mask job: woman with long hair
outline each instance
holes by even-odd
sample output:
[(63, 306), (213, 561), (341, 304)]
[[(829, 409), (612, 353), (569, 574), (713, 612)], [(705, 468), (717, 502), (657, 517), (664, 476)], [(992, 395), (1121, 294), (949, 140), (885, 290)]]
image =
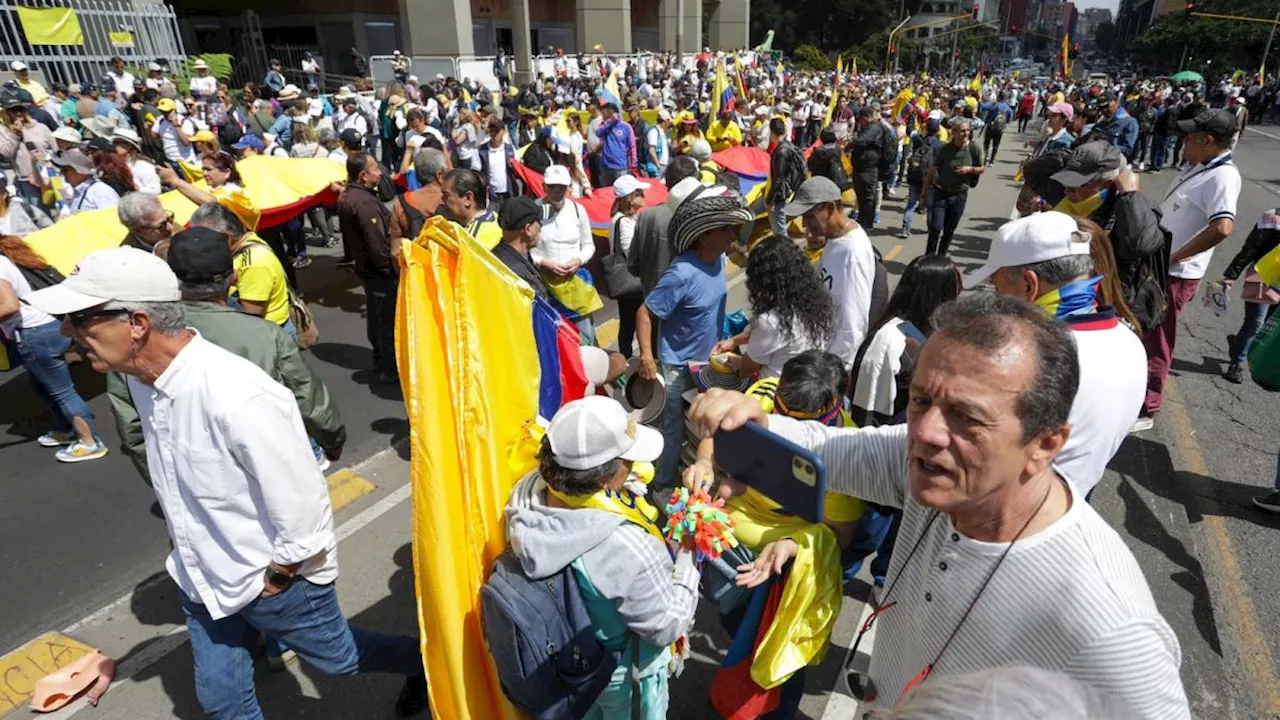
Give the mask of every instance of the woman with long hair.
[(880, 317), (871, 327), (855, 357), (854, 368), (856, 375), (852, 390), (853, 420), (860, 426), (889, 424), (905, 410), (915, 356), (923, 339), (932, 332), (932, 314), (941, 305), (958, 297), (961, 289), (960, 275), (954, 263), (945, 255), (931, 254), (917, 257), (909, 264)]
[(761, 240), (749, 253), (746, 269), (746, 282), (752, 318), (746, 330), (715, 345), (712, 355), (742, 349), (736, 372), (741, 377), (750, 377), (758, 372), (761, 378), (778, 377), (787, 360), (808, 350), (826, 348), (834, 323), (833, 302), (805, 253), (787, 238), (771, 235)]
[[(32, 279), (40, 286), (56, 283), (61, 278), (40, 255), (35, 252), (20, 238), (13, 236), (0, 236), (0, 334), (12, 345), (26, 370), (27, 378), (38, 397), (46, 404), (52, 417), (51, 429), (36, 439), (42, 447), (59, 448), (54, 457), (61, 462), (80, 462), (104, 457), (109, 450), (97, 435), (93, 422), (93, 414), (74, 386), (64, 355), (71, 345), (71, 339), (61, 334), (59, 320), (23, 302), (33, 290)], [(73, 315), (67, 318), (67, 323), (92, 322), (92, 318)]]
[(93, 152), (92, 158), (100, 180), (116, 191), (121, 196), (138, 190), (131, 170), (125, 158), (115, 153), (113, 147), (111, 151)]
[(1108, 305), (1114, 307), (1119, 318), (1141, 337), (1140, 326), (1124, 298), (1113, 249), (1109, 234), (1100, 226), (1090, 219), (1077, 217), (1076, 222), (1080, 231), (1089, 233), (1091, 238), (1090, 251), (1095, 273), (1103, 278), (1098, 287), (1097, 296), (1097, 305)]
[[(644, 194), (649, 185), (628, 174), (619, 177), (613, 184), (615, 198), (611, 212), (611, 223), (609, 233), (609, 253), (627, 257), (635, 229), (635, 217), (645, 204)], [(622, 295), (613, 295), (618, 304), (619, 322), (618, 349), (629, 360), (633, 355), (633, 343), (635, 336), (636, 315), (643, 300), (643, 293), (639, 291)]]
[(23, 237), (41, 228), (50, 226), (52, 222), (45, 213), (32, 208), (21, 199), (10, 194), (10, 186), (0, 180), (0, 235), (8, 235)]
[(589, 180), (585, 172), (584, 155), (586, 140), (586, 132), (583, 126), (581, 115), (578, 111), (567, 110), (567, 125), (570, 131), (568, 136), (569, 154), (572, 159), (566, 164), (570, 169), (579, 196), (591, 196), (592, 190)]
[(243, 190), (243, 184), (234, 159), (228, 152), (221, 151), (202, 158), (202, 170), (204, 179), (212, 191), (198, 188), (185, 180), (169, 167), (158, 167), (157, 172), (162, 182), (176, 189), (194, 203), (200, 205), (218, 202), (217, 191), (221, 190), (227, 193), (235, 192)]

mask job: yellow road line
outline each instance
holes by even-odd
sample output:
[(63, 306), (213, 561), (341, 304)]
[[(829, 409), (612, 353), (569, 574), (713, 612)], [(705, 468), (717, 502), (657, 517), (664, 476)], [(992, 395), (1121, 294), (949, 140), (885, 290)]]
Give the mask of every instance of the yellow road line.
[(374, 485), (349, 469), (342, 469), (330, 475), (327, 479), (332, 509), (336, 513), (353, 502), (358, 498), (371, 492), (375, 489)]
[(615, 345), (618, 338), (619, 330), (619, 321), (616, 319), (610, 319), (601, 323), (596, 329), (596, 344), (602, 348), (609, 348)]
[(883, 262), (887, 263), (892, 261), (901, 253), (904, 248), (903, 244), (897, 244), (886, 253), (883, 258)]
[[(1229, 617), (1226, 624), (1234, 635), (1244, 669), (1256, 717), (1280, 715), (1280, 690), (1276, 688), (1277, 671), (1267, 640), (1261, 630), (1254, 605), (1230, 535), (1220, 514), (1205, 512), (1203, 518), (1208, 537), (1209, 563), (1219, 569), (1219, 594), (1225, 601), (1225, 608)], [(1209, 477), (1208, 469), (1196, 439), (1184, 399), (1176, 382), (1171, 377), (1167, 386), (1166, 412), (1172, 422), (1178, 441), (1179, 452), (1186, 470), (1204, 477)]]
[(0, 716), (24, 706), (29, 699), (36, 681), (90, 652), (93, 648), (59, 633), (50, 632), (38, 637), (0, 658)]

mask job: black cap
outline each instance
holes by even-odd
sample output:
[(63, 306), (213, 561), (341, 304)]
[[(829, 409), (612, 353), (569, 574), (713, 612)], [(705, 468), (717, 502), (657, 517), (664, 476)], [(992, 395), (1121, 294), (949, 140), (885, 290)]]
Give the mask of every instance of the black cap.
[(1116, 177), (1127, 169), (1128, 165), (1121, 151), (1109, 142), (1100, 140), (1086, 143), (1074, 149), (1068, 157), (1062, 170), (1054, 174), (1051, 178), (1067, 188), (1075, 188), (1083, 186), (1096, 179), (1108, 179)]
[(1192, 119), (1178, 121), (1177, 128), (1182, 133), (1204, 132), (1216, 135), (1229, 135), (1238, 131), (1238, 125), (1235, 115), (1230, 111), (1223, 109), (1203, 109), (1195, 114)]
[(227, 238), (217, 231), (202, 227), (193, 227), (175, 234), (171, 239), (167, 257), (168, 263), (179, 280), (186, 282), (208, 282), (223, 279), (233, 271), (232, 258)]
[(15, 92), (6, 90), (0, 93), (0, 108), (7, 110), (12, 109), (24, 108), (25, 104), (19, 98)]
[(104, 152), (114, 152), (114, 145), (110, 140), (99, 137), (95, 137), (88, 140), (85, 144), (88, 148)]
[(521, 229), (533, 222), (541, 223), (542, 215), (541, 209), (537, 205), (534, 200), (526, 196), (517, 196), (506, 201), (502, 206), (498, 221), (500, 226), (504, 230), (510, 230)]
[(355, 149), (363, 147), (363, 136), (356, 130), (352, 128), (347, 128), (341, 132), (340, 137), (341, 142), (346, 146)]

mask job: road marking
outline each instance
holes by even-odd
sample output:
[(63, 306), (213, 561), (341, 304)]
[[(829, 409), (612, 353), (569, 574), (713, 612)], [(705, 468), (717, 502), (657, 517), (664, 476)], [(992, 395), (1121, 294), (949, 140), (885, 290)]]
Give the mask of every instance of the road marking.
[(905, 245), (899, 244), (889, 250), (883, 257), (883, 262), (886, 263), (893, 261), (902, 251)]
[[(1280, 693), (1275, 685), (1277, 672), (1266, 637), (1262, 633), (1253, 602), (1229, 533), (1217, 508), (1216, 495), (1211, 490), (1207, 497), (1200, 493), (1193, 494), (1192, 502), (1211, 504), (1201, 513), (1208, 537), (1209, 564), (1218, 568), (1219, 596), (1224, 598), (1228, 619), (1227, 625), (1234, 636), (1245, 672), (1256, 718), (1280, 715)], [(1166, 406), (1178, 440), (1178, 449), (1187, 471), (1205, 477), (1210, 475), (1199, 446), (1194, 437), (1194, 432), (1179, 385), (1170, 378), (1167, 391), (1169, 401)]]
[(596, 344), (601, 348), (607, 349), (615, 345), (617, 341), (619, 332), (619, 323), (618, 319), (608, 319), (596, 327)]
[(333, 473), (327, 479), (331, 503), (332, 511), (336, 513), (352, 503), (357, 499), (373, 491), (376, 487), (370, 482), (349, 469), (344, 468)]
[(1246, 129), (1275, 140), (1280, 140), (1280, 136), (1275, 135), (1259, 129), (1255, 127), (1250, 126), (1246, 128)]
[(0, 658), (0, 717), (25, 705), (29, 700), (36, 681), (90, 652), (93, 648), (62, 634), (51, 632), (34, 639)]

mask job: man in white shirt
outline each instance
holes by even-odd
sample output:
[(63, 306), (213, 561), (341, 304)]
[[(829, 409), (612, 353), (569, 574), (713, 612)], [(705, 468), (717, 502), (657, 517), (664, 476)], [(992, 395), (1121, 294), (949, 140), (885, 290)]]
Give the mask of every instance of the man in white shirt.
[(341, 111), (336, 117), (335, 130), (340, 134), (343, 130), (353, 129), (362, 136), (367, 135), (369, 131), (368, 122), (362, 113), (358, 111), (356, 98), (354, 94), (342, 98)]
[(153, 127), (153, 132), (160, 137), (165, 157), (172, 161), (194, 164), (198, 161), (192, 142), (197, 129), (190, 118), (178, 114), (176, 104), (171, 98), (161, 98), (155, 106), (162, 114)]
[(203, 59), (197, 58), (192, 65), (196, 74), (190, 80), (190, 95), (198, 102), (207, 102), (212, 100), (217, 91), (217, 79), (209, 73), (209, 67)]
[(177, 278), (163, 259), (135, 248), (121, 247), (89, 253), (65, 282), (30, 294), (30, 304), (64, 320), (64, 330), (81, 346), (95, 371), (123, 373), (141, 421), (151, 478), (174, 545), (165, 567), (180, 589), (195, 662), (197, 698), (210, 717), (262, 717), (255, 696), (251, 652), (260, 632), (279, 640), (325, 673), (389, 672), (408, 676), (396, 708), (403, 716), (417, 713), (428, 703), (417, 637), (380, 635), (349, 627), (339, 608), (334, 582), (337, 576), (336, 539), (327, 487), (314, 459), (294, 395), (252, 363), (205, 340), (187, 326)]
[(490, 203), (495, 207), (501, 207), (499, 202), (514, 195), (514, 184), (509, 164), (515, 159), (515, 148), (507, 141), (504, 124), (495, 116), (491, 116), (486, 123), (486, 131), (488, 135), (488, 142), (479, 149), (478, 154), (482, 172), (487, 182)]
[[(827, 489), (903, 510), (900, 530), (877, 613), (876, 646), (868, 664), (856, 637), (845, 679), (864, 710), (894, 707), (913, 685), (993, 668), (1025, 665), (1061, 672), (1104, 693), (1124, 707), (1123, 717), (1138, 720), (1189, 720), (1191, 715), (1179, 671), (1180, 651), (1177, 637), (1159, 611), (1138, 564), (1122, 538), (1087, 504), (1055, 460), (1072, 431), (1068, 418), (1080, 377), (1071, 331), (1028, 302), (991, 293), (975, 293), (941, 306), (934, 315), (935, 329), (920, 352), (911, 385), (906, 424), (860, 429), (833, 428), (820, 422), (765, 415), (754, 398), (713, 388), (692, 407), (690, 420), (702, 438), (753, 421), (788, 440), (815, 452), (827, 469)], [(795, 542), (783, 540), (761, 552), (746, 578), (760, 583), (795, 554)]]
[(73, 195), (67, 207), (71, 214), (106, 208), (114, 208), (119, 204), (120, 198), (117, 192), (106, 183), (98, 179), (93, 161), (83, 152), (76, 148), (56, 153), (50, 161), (58, 168), (73, 191)]
[(826, 349), (841, 358), (847, 367), (851, 366), (868, 330), (876, 270), (876, 261), (873, 248), (865, 231), (844, 213), (839, 188), (828, 177), (816, 176), (803, 181), (791, 202), (782, 210), (787, 217), (801, 216), (807, 234), (825, 239), (825, 247), (818, 268), (820, 279), (832, 296), (836, 312), (835, 329)]
[(305, 51), (304, 56), (301, 62), (301, 68), (306, 78), (306, 82), (308, 89), (313, 88), (319, 88), (318, 76), (320, 71), (318, 62), (313, 56), (312, 51)]
[(109, 75), (114, 85), (117, 96), (117, 103), (122, 106), (127, 103), (135, 92), (136, 78), (126, 70), (123, 59), (118, 56), (111, 58)]
[(646, 173), (651, 177), (663, 178), (670, 159), (670, 148), (669, 133), (672, 121), (672, 115), (667, 109), (663, 108), (658, 111), (657, 123), (648, 127), (646, 131), (646, 151), (647, 157), (639, 159), (645, 166)]
[(1097, 288), (1103, 277), (1094, 275), (1094, 266), (1090, 252), (1091, 238), (1080, 230), (1072, 216), (1058, 212), (1039, 212), (1001, 226), (984, 265), (965, 276), (964, 285), (968, 290), (989, 279), (998, 293), (1025, 299), (1050, 312), (1073, 331), (1080, 370), (1080, 380), (1068, 420), (1072, 431), (1055, 463), (1085, 498), (1102, 477), (1107, 465), (1129, 432), (1142, 407), (1146, 384), (1146, 353), (1135, 331), (1119, 321), (1114, 307), (1097, 305)]
[(1142, 415), (1133, 427), (1135, 432), (1150, 429), (1161, 404), (1169, 367), (1173, 357), (1178, 320), (1181, 310), (1194, 296), (1211, 260), (1213, 249), (1233, 233), (1237, 204), (1241, 189), (1241, 178), (1230, 151), (1232, 139), (1238, 129), (1234, 114), (1227, 110), (1203, 109), (1193, 119), (1178, 121), (1178, 130), (1186, 134), (1183, 150), (1188, 167), (1174, 182), (1161, 205), (1162, 225), (1172, 236), (1168, 283), (1169, 301), (1163, 323), (1144, 334), (1143, 340), (1148, 356), (1148, 385)]

